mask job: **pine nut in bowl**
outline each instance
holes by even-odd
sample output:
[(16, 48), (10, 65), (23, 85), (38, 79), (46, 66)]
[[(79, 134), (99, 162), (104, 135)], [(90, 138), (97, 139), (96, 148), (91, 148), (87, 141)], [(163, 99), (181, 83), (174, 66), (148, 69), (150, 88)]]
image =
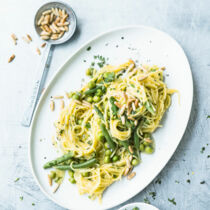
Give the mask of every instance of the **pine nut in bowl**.
[(66, 4), (61, 2), (49, 2), (40, 7), (35, 16), (34, 25), (37, 33), (42, 39), (51, 44), (60, 44), (65, 42), (71, 38), (75, 31), (76, 27), (76, 16), (72, 8)]

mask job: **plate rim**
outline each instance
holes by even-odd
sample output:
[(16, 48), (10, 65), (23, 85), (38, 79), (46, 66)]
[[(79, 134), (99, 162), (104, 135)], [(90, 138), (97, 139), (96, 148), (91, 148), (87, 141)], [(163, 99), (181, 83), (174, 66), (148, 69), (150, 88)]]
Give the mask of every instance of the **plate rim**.
[[(43, 100), (43, 99), (47, 93), (48, 88), (53, 84), (54, 80), (56, 80), (57, 76), (62, 72), (65, 66), (72, 59), (89, 44), (93, 42), (95, 40), (108, 34), (118, 31), (126, 29), (142, 29), (151, 30), (158, 33), (162, 34), (170, 39), (179, 47), (186, 59), (186, 65), (188, 66), (189, 72), (189, 77), (190, 75), (189, 81), (191, 88), (190, 96), (192, 97), (188, 98), (189, 101), (190, 99), (190, 104), (189, 111), (185, 125), (179, 141), (175, 148), (174, 146), (173, 152), (170, 156), (170, 158), (164, 163), (162, 168), (158, 171), (152, 180), (148, 183), (139, 191), (133, 192), (120, 203), (115, 204), (117, 203), (111, 205), (105, 208), (112, 208), (117, 206), (127, 201), (138, 194), (139, 193), (146, 188), (165, 167), (166, 165), (170, 160), (174, 154), (184, 135), (189, 122), (190, 117), (192, 109), (193, 100), (194, 92), (193, 80), (192, 71), (190, 66), (189, 61), (185, 52), (181, 45), (172, 36), (165, 32), (154, 27), (145, 25), (128, 25), (121, 27), (117, 27), (111, 28), (111, 29), (94, 36), (83, 44), (73, 53), (61, 64), (57, 70), (53, 75), (52, 77), (46, 85), (46, 88), (43, 94), (41, 95), (36, 107), (31, 124), (29, 131), (29, 136), (28, 157), (29, 163), (33, 178), (40, 189), (45, 196), (56, 204), (64, 208), (69, 208), (69, 206), (65, 206), (59, 201), (55, 199), (49, 194), (48, 194), (39, 182), (35, 174), (35, 171), (33, 167), (32, 158), (32, 135), (33, 129), (35, 125), (35, 121), (37, 116), (37, 113)], [(104, 209), (102, 206), (101, 210)]]

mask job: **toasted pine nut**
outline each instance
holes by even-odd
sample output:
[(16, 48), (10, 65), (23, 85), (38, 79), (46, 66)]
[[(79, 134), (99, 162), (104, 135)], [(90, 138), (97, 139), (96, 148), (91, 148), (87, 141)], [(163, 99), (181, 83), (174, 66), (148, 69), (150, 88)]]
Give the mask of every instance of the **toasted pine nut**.
[(63, 109), (65, 105), (64, 104), (64, 100), (61, 100), (61, 103), (60, 108)]
[(125, 116), (123, 116), (125, 115), (121, 116), (121, 120), (123, 125), (125, 124)]
[(132, 162), (128, 159), (126, 159), (126, 164), (128, 168), (131, 168), (131, 163), (129, 162)]
[(53, 28), (59, 33), (60, 31), (61, 30), (57, 27), (55, 23), (52, 23)]
[(135, 177), (136, 173), (134, 172), (133, 172), (127, 176), (127, 179), (130, 180)]
[(32, 39), (30, 35), (28, 34), (26, 35), (29, 41), (32, 41)]
[(49, 36), (45, 35), (40, 37), (42, 38), (40, 39), (44, 40), (48, 40), (49, 38)]
[(135, 102), (135, 107), (138, 107), (138, 99), (136, 99)]
[(52, 185), (52, 179), (48, 173), (48, 182), (51, 187)]
[(50, 36), (51, 33), (47, 32), (44, 30), (39, 34), (42, 36)]
[(59, 12), (59, 16), (62, 17), (63, 15), (62, 10), (60, 9), (57, 11)]
[(135, 105), (136, 104), (132, 103), (132, 108), (135, 112), (136, 108)]
[(62, 16), (66, 16), (64, 15), (66, 14), (64, 8), (62, 11)]
[(128, 148), (131, 154), (133, 154), (133, 150), (131, 146), (128, 147)]
[(128, 176), (127, 175), (129, 172), (130, 168), (126, 167), (126, 168), (123, 174), (124, 176)]
[(49, 26), (53, 33), (56, 33), (57, 32), (53, 26), (51, 25)]
[(51, 13), (52, 12), (51, 8), (50, 10), (47, 10), (42, 13), (42, 15), (46, 15)]
[(119, 113), (119, 115), (123, 115), (124, 112), (126, 108), (126, 104), (124, 104), (120, 110)]
[(53, 194), (54, 193), (57, 191), (60, 186), (60, 184), (57, 184), (56, 188), (53, 190)]
[(164, 67), (162, 67), (161, 70), (166, 70), (166, 68)]
[(12, 57), (11, 55), (8, 61), (8, 63), (12, 62), (14, 60), (15, 56), (13, 53)]
[(147, 138), (145, 138), (144, 141), (150, 143), (154, 142), (150, 139), (148, 138)]
[(64, 26), (66, 32), (67, 31), (69, 30), (68, 26)]
[(15, 45), (17, 44), (17, 38), (15, 34), (13, 34), (15, 33), (11, 34), (11, 37)]
[(65, 31), (65, 28), (61, 26), (60, 28), (59, 26), (60, 31)]
[(22, 38), (26, 43), (30, 43), (30, 39), (29, 41), (26, 37), (22, 37)]
[(50, 107), (51, 111), (54, 111), (55, 105), (54, 101), (52, 99), (50, 102)]
[(65, 22), (64, 21), (63, 26), (67, 26), (71, 23), (68, 22)]
[(54, 34), (49, 38), (52, 40), (57, 40), (58, 38), (58, 34)]
[(46, 32), (51, 33), (53, 31), (47, 26), (49, 25), (45, 25), (43, 26)]
[(145, 75), (145, 76), (140, 77), (139, 76), (138, 81), (142, 81), (146, 79), (148, 76), (149, 75)]
[(61, 95), (56, 95), (58, 96), (53, 96), (54, 99), (63, 99), (65, 97)]
[(42, 21), (44, 20), (44, 16), (42, 15), (37, 23), (38, 26), (41, 25)]
[(50, 17), (51, 17), (49, 14), (45, 16), (45, 20), (48, 25), (50, 21)]
[(40, 46), (43, 48), (46, 46), (46, 42), (45, 42)]
[(64, 31), (61, 31), (59, 35), (58, 34), (58, 38), (62, 37), (64, 35)]
[(39, 48), (36, 48), (36, 53), (37, 51), (38, 55), (41, 55), (41, 52)]
[(50, 15), (50, 24), (52, 22), (54, 18), (54, 14), (52, 12)]

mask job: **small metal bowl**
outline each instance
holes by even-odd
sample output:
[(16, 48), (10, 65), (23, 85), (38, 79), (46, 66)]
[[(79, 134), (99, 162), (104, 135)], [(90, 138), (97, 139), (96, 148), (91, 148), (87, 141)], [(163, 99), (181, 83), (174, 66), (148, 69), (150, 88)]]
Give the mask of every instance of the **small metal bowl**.
[(34, 22), (34, 26), (36, 31), (40, 38), (40, 36), (41, 30), (37, 24), (37, 23), (41, 16), (43, 12), (52, 8), (55, 8), (64, 9), (69, 16), (67, 20), (68, 21), (70, 22), (69, 26), (69, 30), (67, 32), (66, 31), (62, 37), (56, 40), (50, 40), (52, 39), (47, 40), (43, 40), (46, 42), (50, 44), (56, 45), (61, 44), (69, 40), (73, 35), (76, 29), (76, 22), (77, 24), (76, 16), (72, 8), (65, 3), (59, 1), (57, 2), (51, 2), (47, 3), (40, 7), (35, 16)]

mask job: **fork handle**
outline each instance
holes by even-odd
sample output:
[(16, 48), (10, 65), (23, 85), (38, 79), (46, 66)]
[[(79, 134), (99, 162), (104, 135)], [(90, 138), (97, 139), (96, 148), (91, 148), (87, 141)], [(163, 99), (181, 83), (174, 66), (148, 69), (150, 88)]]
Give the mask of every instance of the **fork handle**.
[(44, 55), (42, 59), (41, 64), (38, 69), (38, 72), (36, 77), (35, 84), (33, 88), (32, 94), (29, 100), (28, 105), (28, 106), (25, 112), (22, 120), (21, 123), (23, 126), (28, 127), (30, 126), (34, 111), (41, 94), (49, 69), (53, 53), (54, 47), (54, 45), (47, 45), (45, 50)]

